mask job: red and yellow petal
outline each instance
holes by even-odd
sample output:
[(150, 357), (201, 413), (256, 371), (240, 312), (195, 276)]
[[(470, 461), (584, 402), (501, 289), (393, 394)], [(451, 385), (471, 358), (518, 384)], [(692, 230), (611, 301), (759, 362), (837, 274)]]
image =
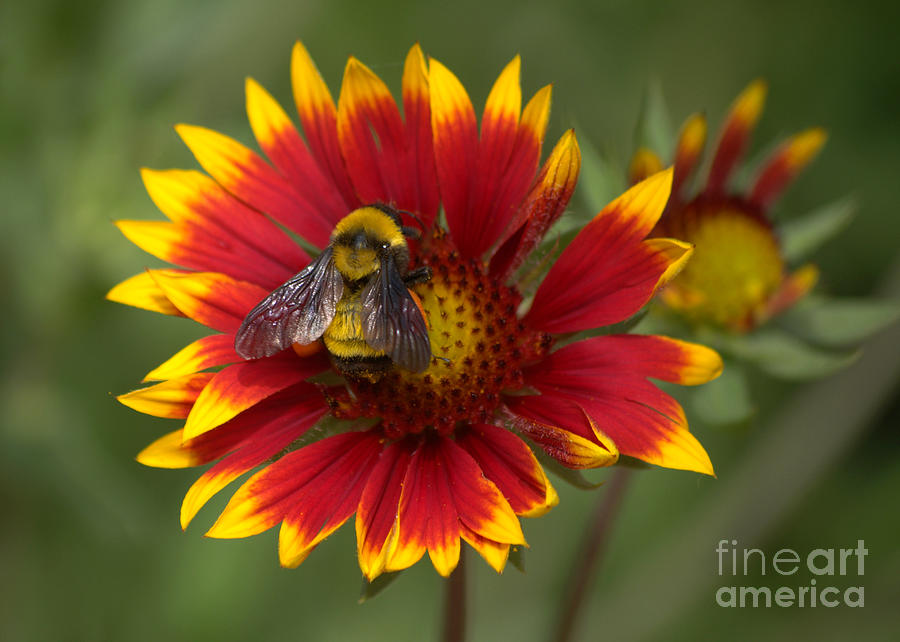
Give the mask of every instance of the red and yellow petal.
[(675, 151), (673, 184), (672, 191), (673, 198), (680, 198), (685, 181), (690, 177), (696, 167), (704, 148), (707, 134), (707, 122), (705, 116), (701, 114), (694, 114), (687, 119), (681, 129)]
[(473, 177), (472, 192), (469, 203), (468, 223), (471, 228), (467, 234), (474, 242), (470, 250), (472, 256), (480, 256), (497, 240), (515, 214), (516, 208), (533, 178), (536, 167), (537, 156), (519, 191), (517, 200), (503, 194), (503, 188), (515, 174), (509, 170), (516, 139), (522, 99), (519, 78), (521, 60), (517, 55), (502, 71), (488, 96), (482, 118), (477, 163)]
[(388, 571), (400, 570), (412, 565), (427, 551), (437, 571), (443, 576), (448, 576), (458, 564), (462, 524), (481, 537), (503, 544), (525, 544), (524, 537), (515, 514), (497, 487), (484, 477), (475, 460), (454, 442), (444, 437), (435, 437), (424, 442), (411, 458), (403, 484), (398, 513), (398, 532), (396, 546), (391, 552), (385, 567)]
[(418, 562), (427, 550), (438, 573), (445, 577), (449, 575), (458, 563), (460, 547), (459, 540), (459, 519), (447, 479), (447, 473), (441, 465), (439, 449), (432, 443), (425, 442), (421, 445), (412, 456), (404, 478), (397, 516), (397, 540), (386, 561), (385, 570), (391, 572), (405, 569)]
[(377, 431), (347, 433), (327, 438), (290, 453), (251, 477), (234, 495), (217, 521), (207, 533), (209, 537), (228, 538), (244, 537), (256, 534), (284, 521), (279, 540), (279, 553), (282, 564), (289, 567), (299, 564), (313, 547), (347, 520), (356, 509), (365, 481), (383, 447)]
[(472, 426), (458, 436), (457, 443), (474, 458), (486, 478), (492, 481), (500, 490), (516, 514), (531, 517), (541, 516), (558, 503), (559, 499), (542, 468), (527, 445), (519, 438), (507, 430), (491, 425), (481, 424)]
[(302, 126), (311, 151), (321, 168), (342, 195), (348, 212), (357, 208), (361, 204), (355, 193), (344, 165), (337, 136), (337, 109), (325, 82), (302, 43), (297, 41), (292, 51), (291, 68), (292, 87), (296, 105)]
[[(328, 410), (316, 388), (308, 384), (300, 384), (279, 395), (277, 399), (263, 403), (238, 416), (227, 424), (187, 442), (184, 447), (191, 450), (220, 451), (229, 446), (235, 451), (212, 467), (196, 480), (184, 497), (180, 516), (182, 528), (185, 529), (196, 514), (212, 497), (233, 480), (280, 453), (305, 434)], [(214, 433), (223, 433), (220, 437)]]
[[(574, 343), (555, 352), (538, 367), (530, 368), (525, 374), (525, 383), (541, 392), (541, 397), (522, 397), (534, 406), (546, 404), (555, 411), (555, 406), (567, 403), (579, 405), (603, 433), (613, 440), (621, 453), (663, 466), (713, 474), (709, 457), (704, 449), (688, 430), (684, 412), (677, 401), (646, 380), (646, 376), (692, 380), (709, 378), (718, 372), (718, 359), (703, 350), (690, 351), (690, 356), (678, 352), (688, 346), (650, 340), (632, 345), (627, 338), (603, 342), (604, 337)], [(674, 369), (672, 362), (654, 363), (651, 356), (640, 357), (638, 349), (659, 347), (675, 359)], [(633, 365), (626, 354), (630, 352), (634, 360)], [(559, 424), (568, 427), (565, 417)], [(607, 345), (610, 349), (609, 355), (603, 350)], [(698, 363), (698, 370), (694, 370), (693, 362)]]
[(796, 135), (779, 147), (764, 165), (750, 193), (749, 202), (755, 207), (761, 210), (768, 208), (798, 174), (813, 160), (827, 140), (827, 133), (822, 128), (813, 128)]
[(346, 65), (343, 83), (338, 104), (338, 138), (347, 169), (357, 193), (363, 202), (380, 202), (393, 203), (401, 209), (409, 206), (414, 199), (410, 196), (413, 191), (411, 168), (407, 166), (405, 143), (405, 130), (397, 105), (385, 83), (360, 61), (351, 57)]
[(232, 334), (236, 332), (248, 312), (267, 295), (268, 291), (248, 282), (240, 281), (219, 273), (179, 272), (168, 270), (150, 270), (149, 272), (169, 301), (185, 316), (206, 326), (222, 332)]
[(157, 381), (171, 379), (198, 372), (206, 369), (240, 361), (241, 359), (234, 350), (234, 337), (229, 334), (217, 334), (201, 338), (191, 343), (145, 376), (144, 381)]
[(720, 375), (724, 364), (718, 353), (706, 346), (663, 336), (649, 335), (623, 334), (590, 338), (564, 347), (548, 356), (541, 368), (564, 378), (556, 382), (561, 385), (572, 385), (586, 377), (614, 377), (620, 374), (661, 380), (682, 385), (698, 385), (713, 380)]
[(257, 434), (264, 435), (282, 428), (289, 429), (304, 422), (312, 415), (321, 416), (326, 407), (318, 390), (312, 384), (302, 383), (290, 387), (239, 415), (224, 425), (195, 438), (184, 441), (183, 428), (161, 437), (142, 450), (136, 460), (147, 466), (166, 468), (181, 468), (209, 463), (250, 442)]
[(741, 159), (750, 136), (762, 112), (767, 92), (767, 84), (759, 79), (754, 81), (736, 98), (724, 123), (716, 150), (710, 168), (705, 193), (711, 196), (722, 194), (734, 168)]
[(546, 161), (531, 190), (520, 208), (518, 218), (509, 226), (510, 234), (499, 246), (490, 263), (490, 273), (503, 281), (518, 268), (531, 252), (541, 241), (549, 228), (563, 213), (575, 188), (581, 166), (581, 155), (573, 129), (563, 135)]
[(759, 310), (754, 311), (753, 323), (758, 325), (786, 310), (810, 292), (818, 281), (819, 271), (814, 264), (806, 264), (789, 275), (784, 279), (776, 292), (764, 304)]
[(213, 180), (200, 172), (179, 170), (156, 171), (144, 168), (141, 175), (149, 195), (156, 205), (175, 224), (164, 229), (162, 224), (142, 230), (127, 222), (126, 236), (145, 250), (165, 260), (197, 270), (222, 272), (240, 280), (247, 280), (273, 289), (309, 262), (309, 256), (273, 222), (263, 215), (249, 208), (226, 192)]
[(224, 188), (251, 207), (268, 214), (310, 242), (320, 247), (327, 245), (334, 223), (316, 210), (315, 205), (253, 151), (227, 136), (206, 128), (182, 124), (176, 126), (176, 130), (202, 167)]
[(671, 184), (672, 172), (670, 168), (633, 187), (605, 208), (580, 232), (555, 263), (537, 291), (531, 308), (524, 319), (531, 327), (551, 333), (570, 332), (612, 324), (626, 319), (646, 304), (664, 278), (674, 275), (686, 259), (686, 255), (690, 250), (688, 245), (670, 240), (665, 243), (649, 242), (643, 240), (655, 224), (665, 206)]
[(632, 156), (628, 169), (628, 180), (629, 184), (636, 184), (663, 170), (663, 165), (662, 161), (654, 151), (645, 147), (639, 147)]
[(397, 542), (397, 516), (403, 484), (414, 448), (410, 440), (394, 443), (386, 448), (373, 468), (361, 496), (357, 511), (355, 524), (360, 568), (368, 581), (372, 581), (385, 570), (387, 559)]
[(194, 403), (184, 427), (184, 439), (189, 440), (217, 427), (268, 397), (327, 369), (329, 361), (321, 354), (299, 359), (291, 350), (269, 358), (233, 364), (214, 374)]
[(545, 452), (564, 466), (573, 469), (588, 469), (611, 466), (619, 459), (619, 451), (615, 442), (598, 429), (586, 412), (577, 403), (554, 396), (530, 395), (504, 399), (510, 414), (508, 418), (513, 427), (540, 446)]
[[(515, 135), (515, 142), (507, 165), (498, 181), (499, 190), (494, 199), (494, 204), (488, 217), (490, 225), (486, 234), (493, 245), (511, 226), (511, 222), (519, 215), (521, 203), (526, 203), (535, 196), (535, 192), (541, 184), (547, 181), (546, 175), (550, 168), (560, 164), (560, 159), (552, 154), (543, 167), (541, 175), (535, 180), (551, 106), (552, 86), (548, 85), (539, 90), (528, 103), (522, 113), (518, 128)], [(559, 207), (560, 215), (568, 200), (564, 191), (557, 195), (564, 202)], [(571, 130), (564, 135), (562, 139), (575, 135)], [(574, 177), (577, 179), (577, 168)]]
[(158, 417), (185, 419), (190, 413), (191, 409), (205, 387), (213, 377), (214, 373), (196, 373), (173, 379), (117, 396), (117, 400), (132, 409), (142, 413)]
[(402, 95), (409, 160), (408, 166), (412, 169), (413, 185), (417, 187), (414, 191), (414, 199), (406, 208), (418, 213), (426, 229), (430, 229), (438, 210), (440, 199), (437, 182), (431, 121), (430, 91), (428, 81), (428, 69), (420, 46), (416, 44), (410, 49), (405, 62), (402, 83)]
[(478, 132), (475, 113), (468, 95), (457, 77), (438, 61), (431, 59), (429, 65), (429, 79), (431, 115), (435, 158), (442, 201), (450, 234), (462, 254), (467, 257), (475, 256), (480, 242), (476, 235), (470, 200), (472, 168), (476, 167), (478, 156)]
[(275, 99), (252, 78), (246, 78), (246, 107), (250, 124), (259, 145), (281, 174), (296, 186), (302, 186), (304, 194), (317, 213), (324, 216), (335, 225), (348, 211), (343, 196), (329, 176), (324, 174), (291, 120)]
[[(713, 474), (708, 455), (688, 430), (683, 409), (674, 399), (646, 380), (647, 376), (670, 380), (697, 382), (709, 380), (720, 372), (721, 363), (716, 354), (700, 347), (655, 337), (637, 338), (612, 336), (590, 339), (566, 346), (550, 355), (539, 365), (525, 371), (526, 384), (542, 392), (540, 397), (526, 397), (532, 405), (570, 403), (578, 404), (605, 434), (613, 440), (621, 453), (663, 466)], [(657, 359), (649, 350), (658, 350), (662, 357)]]
[(484, 475), (476, 460), (453, 440), (442, 437), (438, 442), (441, 452), (444, 467), (460, 522), (482, 537), (498, 542), (515, 545), (527, 545), (519, 521), (512, 508), (495, 483)]
[(474, 548), (490, 566), (498, 573), (502, 573), (504, 569), (509, 556), (510, 548), (510, 544), (502, 543), (483, 537), (467, 527), (464, 523), (460, 523), (460, 537)]
[(143, 309), (173, 316), (185, 316), (167, 297), (164, 290), (159, 285), (155, 277), (162, 273), (166, 276), (176, 278), (190, 273), (180, 270), (148, 270), (129, 278), (115, 286), (105, 295), (108, 300)]

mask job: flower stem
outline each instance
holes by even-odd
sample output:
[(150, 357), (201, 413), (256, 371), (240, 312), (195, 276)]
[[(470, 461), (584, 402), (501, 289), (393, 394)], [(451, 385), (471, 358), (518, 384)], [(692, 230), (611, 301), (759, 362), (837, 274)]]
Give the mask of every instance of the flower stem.
[(466, 583), (465, 560), (465, 548), (460, 550), (460, 556), (458, 564), (447, 580), (444, 616), (444, 633), (443, 638), (444, 642), (462, 642), (465, 638), (466, 608)]
[(575, 630), (588, 587), (599, 566), (608, 541), (632, 472), (627, 467), (618, 467), (613, 474), (605, 494), (598, 501), (581, 548), (574, 562), (567, 585), (568, 591), (562, 606), (555, 639), (558, 642), (569, 642)]

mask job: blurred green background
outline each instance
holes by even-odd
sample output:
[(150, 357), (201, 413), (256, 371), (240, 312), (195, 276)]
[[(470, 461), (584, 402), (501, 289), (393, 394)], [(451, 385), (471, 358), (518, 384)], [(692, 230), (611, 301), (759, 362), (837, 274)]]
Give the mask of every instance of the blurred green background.
[[(374, 600), (356, 605), (360, 583), (352, 527), (337, 532), (296, 571), (279, 569), (273, 533), (235, 542), (202, 538), (222, 502), (211, 504), (185, 534), (178, 526), (179, 503), (197, 471), (159, 471), (136, 464), (134, 454), (173, 425), (128, 411), (111, 397), (137, 386), (141, 376), (201, 332), (193, 324), (105, 302), (110, 286), (156, 262), (120, 237), (111, 220), (160, 216), (143, 190), (137, 169), (197, 166), (170, 126), (178, 122), (203, 124), (249, 142), (242, 79), (250, 74), (290, 106), (289, 53), (295, 39), (303, 40), (336, 95), (346, 57), (353, 53), (398, 88), (404, 55), (415, 40), (459, 75), (479, 109), (498, 72), (514, 54), (522, 53), (525, 94), (555, 82), (550, 138), (569, 127), (621, 160), (627, 158), (643, 89), (654, 77), (662, 83), (675, 124), (700, 108), (717, 124), (736, 93), (758, 75), (770, 80), (769, 102), (752, 147), (762, 151), (777, 137), (817, 124), (831, 132), (825, 151), (782, 199), (775, 213), (785, 220), (850, 193), (862, 204), (853, 226), (814, 257), (823, 269), (822, 289), (844, 296), (900, 295), (898, 184), (900, 153), (900, 48), (896, 43), (897, 5), (803, 1), (711, 3), (546, 1), (425, 3), (304, 0), (298, 2), (46, 0), (0, 4), (0, 180), (3, 214), (0, 220), (0, 296), (6, 311), (0, 341), (0, 501), (4, 507), (0, 539), (0, 637), (4, 640), (211, 640), (430, 639), (438, 636), (443, 583), (425, 560)], [(873, 339), (852, 369), (819, 383), (789, 386), (757, 377), (753, 382), (759, 408), (752, 424), (726, 430), (691, 422), (717, 467), (718, 479), (653, 468), (636, 474), (601, 572), (593, 586), (575, 637), (585, 640), (795, 639), (895, 639), (900, 582), (898, 335), (896, 327)], [(526, 521), (527, 574), (510, 568), (500, 577), (470, 554), (471, 640), (549, 639), (568, 570), (577, 560), (583, 525), (604, 490), (585, 492), (556, 481), (562, 503), (543, 519)], [(863, 538), (870, 551), (864, 578), (835, 578), (832, 584), (866, 586), (866, 608), (721, 609), (715, 605), (715, 588), (725, 583), (778, 586), (790, 578), (755, 577), (726, 582), (716, 576), (715, 544), (722, 538), (767, 550), (850, 547)]]

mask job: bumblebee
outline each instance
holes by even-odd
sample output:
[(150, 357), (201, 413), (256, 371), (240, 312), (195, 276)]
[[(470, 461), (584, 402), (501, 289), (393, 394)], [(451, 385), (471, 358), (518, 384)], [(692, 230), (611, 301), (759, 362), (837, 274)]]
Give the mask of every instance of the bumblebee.
[(428, 266), (409, 271), (409, 249), (406, 238), (416, 236), (417, 229), (403, 227), (398, 211), (381, 203), (356, 209), (338, 222), (324, 251), (303, 270), (276, 289), (251, 310), (236, 333), (235, 350), (244, 359), (255, 359), (270, 356), (295, 344), (308, 345), (322, 338), (336, 368), (349, 377), (376, 380), (395, 364), (412, 372), (425, 371), (433, 354), (420, 301), (408, 287), (429, 281), (432, 271)]

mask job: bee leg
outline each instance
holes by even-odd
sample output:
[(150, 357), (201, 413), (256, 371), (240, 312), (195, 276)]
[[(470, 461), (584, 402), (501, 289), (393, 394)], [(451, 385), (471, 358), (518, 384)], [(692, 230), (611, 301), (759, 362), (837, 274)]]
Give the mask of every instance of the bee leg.
[(413, 240), (420, 240), (422, 236), (422, 232), (417, 228), (404, 226), (400, 229), (405, 236)]
[(422, 266), (408, 273), (403, 279), (404, 283), (407, 287), (418, 284), (425, 283), (431, 279), (432, 275), (432, 270), (430, 266)]

